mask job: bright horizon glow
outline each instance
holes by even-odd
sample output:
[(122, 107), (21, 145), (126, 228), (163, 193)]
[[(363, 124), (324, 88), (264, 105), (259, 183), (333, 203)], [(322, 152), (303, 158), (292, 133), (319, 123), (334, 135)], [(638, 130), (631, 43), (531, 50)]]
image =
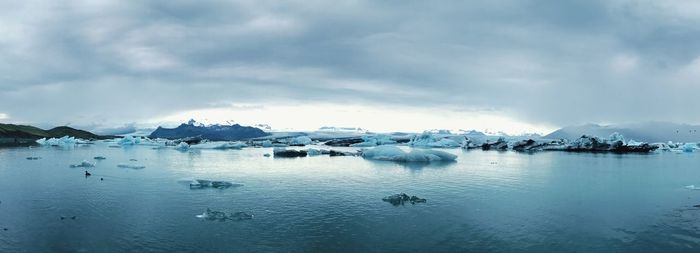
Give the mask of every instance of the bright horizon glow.
[(376, 132), (421, 132), (425, 130), (439, 129), (458, 130), (475, 130), (487, 132), (496, 132), (500, 131), (512, 135), (528, 133), (535, 133), (546, 134), (556, 129), (554, 126), (540, 125), (535, 125), (515, 120), (496, 112), (468, 112), (422, 109), (412, 109), (381, 107), (353, 106), (342, 106), (330, 104), (319, 104), (317, 105), (277, 105), (269, 106), (249, 105), (221, 108), (190, 110), (177, 113), (150, 121), (149, 125), (175, 126), (190, 119), (194, 119), (204, 124), (227, 123), (236, 123), (244, 125), (268, 124), (275, 130), (304, 131), (314, 131), (324, 126), (341, 127), (357, 127)]

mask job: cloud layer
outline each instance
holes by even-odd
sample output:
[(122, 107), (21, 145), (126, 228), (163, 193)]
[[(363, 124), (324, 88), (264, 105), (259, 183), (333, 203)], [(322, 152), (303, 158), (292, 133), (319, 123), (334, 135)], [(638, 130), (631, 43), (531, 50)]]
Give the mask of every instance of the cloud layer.
[(700, 123), (695, 110), (700, 94), (700, 4), (695, 1), (446, 1), (434, 2), (412, 1), (206, 1), (8, 1), (0, 11), (0, 117), (20, 122), (95, 124), (105, 122), (114, 124), (144, 121), (185, 111), (215, 108), (230, 104), (260, 104), (264, 105), (319, 104), (382, 106), (504, 114), (518, 121), (559, 125), (593, 122), (615, 123), (654, 120)]

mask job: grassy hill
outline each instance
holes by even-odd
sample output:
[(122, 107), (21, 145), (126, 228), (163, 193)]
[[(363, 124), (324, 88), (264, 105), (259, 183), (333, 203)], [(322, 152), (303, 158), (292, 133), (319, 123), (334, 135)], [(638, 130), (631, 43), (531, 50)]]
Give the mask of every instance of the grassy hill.
[(35, 140), (43, 138), (59, 138), (65, 136), (70, 136), (83, 139), (104, 139), (113, 138), (113, 136), (102, 136), (91, 133), (87, 131), (75, 129), (67, 126), (56, 127), (48, 130), (44, 130), (36, 127), (25, 125), (4, 124), (0, 123), (0, 145), (20, 145), (33, 143)]

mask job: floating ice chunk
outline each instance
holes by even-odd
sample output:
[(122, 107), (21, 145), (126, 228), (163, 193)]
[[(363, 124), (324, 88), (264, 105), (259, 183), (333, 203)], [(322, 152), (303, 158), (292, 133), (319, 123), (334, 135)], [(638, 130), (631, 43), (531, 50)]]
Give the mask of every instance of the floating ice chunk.
[(49, 138), (51, 139), (42, 138), (38, 140), (36, 140), (36, 143), (46, 146), (62, 146), (67, 147), (74, 146), (80, 144), (88, 144), (91, 142), (84, 140), (68, 136), (63, 136), (65, 137), (57, 138)]
[(627, 141), (627, 145), (630, 146), (640, 146), (644, 144), (645, 144), (645, 142), (641, 142), (630, 139), (631, 140)]
[(312, 142), (311, 138), (307, 136), (299, 136), (294, 138), (290, 141), (290, 145), (310, 145)]
[(458, 141), (451, 138), (459, 138), (463, 139), (465, 137), (454, 137), (450, 138), (446, 137), (439, 137), (429, 132), (425, 132), (421, 134), (414, 136), (408, 144), (414, 147), (437, 148), (453, 148), (460, 147), (463, 140)]
[(317, 149), (313, 149), (311, 148), (306, 150), (308, 156), (316, 156), (321, 155), (321, 151)]
[(126, 145), (136, 145), (140, 143), (141, 142), (141, 138), (130, 136), (132, 135), (127, 135), (117, 141), (118, 144), (123, 146)]
[(696, 187), (695, 185), (689, 185), (684, 187), (687, 189), (694, 190), (700, 190), (700, 187)]
[(626, 144), (625, 140), (623, 135), (618, 133), (619, 132), (614, 132), (609, 136), (607, 140), (611, 143), (617, 142), (621, 142), (623, 145)]
[(163, 139), (155, 140), (144, 137), (136, 137), (129, 135), (127, 135), (122, 138), (117, 140), (117, 144), (124, 146), (140, 145), (147, 146), (164, 146), (169, 142), (166, 140), (161, 140)]
[(218, 211), (213, 211), (208, 208), (207, 209), (203, 214), (195, 216), (198, 218), (202, 218), (208, 220), (215, 220), (224, 221), (228, 218), (226, 214), (226, 213)]
[(185, 151), (189, 149), (190, 147), (190, 145), (185, 142), (180, 142), (175, 148), (176, 150)]
[(85, 160), (84, 159), (81, 163), (77, 164), (70, 165), (71, 169), (72, 168), (84, 167), (82, 168), (94, 167), (95, 165), (96, 164), (87, 161)]
[(121, 163), (116, 166), (120, 168), (138, 169), (143, 169), (146, 167), (143, 165), (133, 164), (129, 164)]
[(263, 147), (273, 147), (273, 145), (271, 141), (269, 140), (264, 140), (264, 142), (263, 140), (261, 144), (262, 146)]
[(395, 144), (396, 142), (397, 141), (392, 140), (391, 136), (380, 134), (376, 134), (378, 135), (366, 135), (361, 137), (363, 141), (363, 142), (352, 144), (348, 146), (355, 147), (371, 147), (379, 145)]
[(373, 147), (378, 145), (377, 140), (375, 139), (369, 139), (371, 140), (366, 140), (362, 142), (353, 144), (348, 145), (351, 147)]
[(457, 156), (443, 151), (433, 150), (428, 149), (422, 150), (415, 149), (408, 152), (406, 152), (395, 146), (379, 146), (374, 148), (363, 150), (362, 153), (363, 158), (367, 159), (392, 161), (403, 162), (421, 162), (444, 161), (452, 161), (456, 160)]
[(690, 153), (695, 151), (698, 147), (695, 143), (687, 143), (683, 145), (682, 148), (683, 151), (686, 152)]

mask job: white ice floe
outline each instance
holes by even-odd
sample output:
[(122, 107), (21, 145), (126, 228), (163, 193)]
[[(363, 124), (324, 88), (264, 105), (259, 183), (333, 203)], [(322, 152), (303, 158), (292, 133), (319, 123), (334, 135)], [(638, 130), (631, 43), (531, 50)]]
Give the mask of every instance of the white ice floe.
[(427, 149), (414, 149), (409, 152), (406, 152), (395, 146), (380, 146), (370, 149), (366, 149), (361, 152), (364, 159), (380, 160), (402, 162), (421, 162), (444, 161), (455, 161), (458, 156), (442, 151)]
[(36, 140), (36, 144), (37, 143), (44, 146), (65, 146), (65, 147), (78, 145), (79, 144), (89, 144), (90, 142), (86, 140), (84, 140), (69, 136), (63, 136), (65, 137), (57, 138), (48, 138), (50, 139), (43, 138)]
[[(410, 140), (409, 145), (414, 147), (431, 148), (456, 148), (461, 146), (464, 139), (464, 137), (460, 136), (456, 136), (440, 137), (439, 135), (433, 134), (429, 132), (424, 132), (423, 134), (417, 135)], [(454, 139), (460, 139), (458, 140)]]

